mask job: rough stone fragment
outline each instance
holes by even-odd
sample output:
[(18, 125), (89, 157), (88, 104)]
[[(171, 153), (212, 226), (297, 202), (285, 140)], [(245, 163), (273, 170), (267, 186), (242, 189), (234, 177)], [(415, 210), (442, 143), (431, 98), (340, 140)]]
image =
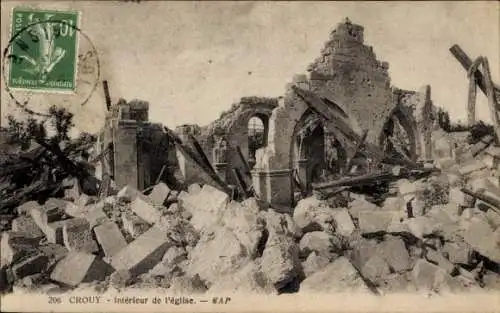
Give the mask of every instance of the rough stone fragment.
[(430, 262), (431, 262), (437, 265), (444, 270), (447, 274), (451, 274), (454, 270), (455, 266), (439, 252), (433, 249), (427, 249), (426, 255), (426, 259)]
[(349, 203), (349, 205), (348, 209), (351, 215), (356, 219), (360, 218), (359, 217), (360, 212), (367, 211), (373, 211), (380, 210), (380, 207), (379, 207), (363, 198), (355, 198), (354, 200)]
[(384, 204), (382, 208), (387, 211), (406, 211), (406, 203), (402, 196), (397, 196), (395, 197), (389, 197), (385, 199)]
[(89, 205), (84, 212), (83, 217), (89, 222), (92, 227), (100, 224), (107, 221), (109, 219), (108, 218), (104, 212), (102, 207), (100, 203), (96, 203), (96, 204)]
[(136, 238), (141, 235), (149, 229), (150, 225), (145, 221), (141, 218), (134, 214), (130, 212), (125, 212), (125, 213), (121, 215), (123, 225), (123, 229), (134, 238)]
[(253, 208), (246, 207), (235, 201), (231, 201), (227, 206), (225, 211), (223, 213), (221, 220), (221, 225), (231, 230), (246, 249), (248, 254), (253, 257), (256, 256), (258, 245), (263, 233), (264, 227), (262, 221), (259, 217), (259, 212), (258, 208)]
[(301, 229), (297, 226), (292, 217), (288, 214), (279, 213), (272, 209), (265, 211), (260, 211), (259, 214), (265, 221), (266, 227), (269, 233), (290, 236), (298, 239), (302, 237), (302, 233)]
[(69, 178), (65, 184), (67, 188), (64, 191), (65, 199), (69, 200), (70, 201), (74, 201), (79, 198), (80, 194), (82, 193), (81, 188), (79, 182), (77, 178)]
[(34, 201), (28, 201), (17, 207), (17, 209), (16, 209), (19, 216), (25, 215), (29, 215), (32, 209), (40, 208), (41, 206), (38, 202)]
[(190, 221), (197, 231), (200, 231), (217, 223), (224, 211), (230, 199), (228, 195), (218, 189), (206, 184), (198, 194), (190, 199), (194, 201), (192, 205), (186, 206), (186, 210), (192, 214), (192, 217)]
[(236, 293), (241, 293), (260, 294), (267, 295), (276, 294), (276, 290), (271, 283), (254, 262), (248, 264), (236, 272), (227, 275), (220, 278), (210, 287), (209, 292), (223, 292), (227, 294)]
[(388, 211), (362, 211), (359, 215), (359, 228), (363, 234), (368, 234), (375, 233), (386, 232), (390, 223), (391, 223), (395, 213)]
[(199, 239), (199, 234), (189, 222), (180, 218), (181, 217), (170, 215), (164, 215), (156, 225), (164, 231), (170, 239), (174, 240), (178, 244), (186, 246), (194, 247), (197, 243)]
[(426, 236), (430, 235), (439, 231), (440, 224), (425, 216), (419, 216), (417, 217), (408, 219), (405, 222), (410, 232), (417, 238), (422, 239)]
[(418, 290), (433, 290), (437, 287), (437, 283), (441, 281), (444, 276), (446, 275), (446, 271), (435, 265), (423, 259), (419, 259), (416, 263), (412, 271), (412, 278), (414, 283)]
[(395, 272), (400, 272), (405, 271), (411, 269), (410, 256), (404, 242), (401, 238), (393, 237), (383, 241), (379, 246), (383, 257), (386, 261), (391, 269)]
[(74, 287), (80, 284), (80, 283), (104, 280), (107, 275), (111, 273), (112, 269), (105, 263), (101, 260), (97, 259), (95, 255), (74, 251), (69, 253), (66, 257), (59, 262), (57, 264), (50, 276), (51, 279), (62, 284)]
[(188, 272), (193, 276), (198, 274), (202, 280), (213, 283), (220, 277), (237, 270), (250, 261), (250, 256), (245, 248), (241, 243), (236, 235), (230, 230), (224, 227), (210, 228), (203, 232), (199, 241), (189, 255), (191, 261), (188, 268)]
[(27, 255), (33, 254), (39, 243), (41, 238), (32, 238), (26, 237), (24, 233), (9, 231), (4, 233), (3, 231), (0, 245), (1, 257), (5, 264), (7, 265), (12, 263)]
[(167, 292), (175, 295), (196, 294), (203, 294), (207, 292), (207, 287), (198, 275), (191, 276), (193, 277), (187, 276), (177, 276), (172, 279), (171, 285)]
[(109, 222), (102, 224), (98, 226), (93, 229), (97, 240), (99, 243), (106, 257), (110, 257), (112, 256), (125, 247), (127, 243), (116, 223), (109, 221)]
[(375, 283), (379, 284), (386, 276), (390, 274), (389, 266), (386, 261), (382, 257), (378, 255), (373, 255), (365, 264), (361, 270), (363, 277)]
[(370, 292), (370, 290), (367, 286), (358, 272), (346, 257), (340, 257), (328, 265), (323, 269), (306, 278), (300, 285), (300, 292), (319, 292), (323, 293), (346, 292), (358, 292), (363, 293)]
[(355, 230), (356, 229), (351, 217), (347, 209), (343, 208), (338, 208), (340, 209), (335, 209), (333, 213), (333, 217), (336, 225), (336, 232), (341, 235), (347, 237), (351, 235)]
[(493, 229), (498, 229), (500, 226), (500, 213), (492, 209), (488, 209), (485, 213), (485, 216), (489, 223)]
[(362, 238), (357, 241), (353, 243), (353, 247), (352, 258), (354, 265), (358, 268), (362, 268), (370, 258), (374, 255), (378, 254), (380, 248), (376, 241)]
[(301, 266), (299, 258), (299, 249), (298, 247), (292, 238), (282, 235), (269, 236), (267, 244), (260, 261), (260, 266), (265, 275), (278, 291), (296, 279), (300, 277), (301, 273)]
[(474, 161), (464, 164), (460, 167), (459, 171), (461, 175), (469, 175), (474, 172), (479, 171), (480, 171), (486, 168), (486, 165), (480, 161), (474, 160)]
[(189, 194), (195, 195), (201, 192), (202, 189), (201, 188), (199, 184), (194, 183), (190, 185), (189, 185), (187, 190)]
[(117, 270), (129, 270), (132, 275), (135, 276), (145, 273), (159, 263), (165, 253), (172, 245), (171, 240), (167, 238), (166, 233), (160, 228), (153, 226), (147, 231), (111, 257), (111, 265)]
[(299, 245), (300, 249), (300, 255), (303, 257), (307, 257), (311, 252), (315, 252), (321, 255), (329, 255), (331, 250), (334, 248), (332, 240), (331, 235), (325, 232), (316, 231), (314, 232), (306, 233), (302, 238)]
[(333, 214), (333, 209), (329, 207), (327, 203), (314, 197), (311, 197), (300, 200), (294, 210), (293, 217), (296, 224), (303, 232), (320, 231), (334, 232), (335, 228)]
[(142, 197), (137, 197), (131, 203), (131, 210), (140, 217), (144, 220), (150, 224), (154, 224), (159, 221), (162, 214), (157, 208), (147, 201)]
[(488, 222), (482, 219), (476, 217), (472, 217), (470, 222), (464, 234), (464, 238), (467, 243), (477, 252), (495, 262), (500, 263), (500, 231), (494, 232)]
[(23, 260), (20, 262), (15, 264), (12, 268), (12, 272), (16, 280), (35, 274), (40, 273), (46, 269), (49, 262), (49, 258), (42, 254), (37, 254)]
[(82, 193), (79, 198), (75, 201), (75, 203), (77, 206), (84, 207), (91, 204), (95, 202), (95, 198), (92, 197)]
[(163, 206), (168, 197), (170, 193), (170, 188), (165, 184), (161, 182), (160, 183), (154, 186), (151, 192), (148, 196), (148, 197), (153, 204), (154, 205)]
[(330, 263), (330, 259), (326, 256), (317, 254), (316, 252), (312, 252), (302, 264), (302, 266), (305, 277), (308, 277), (314, 273), (322, 269), (327, 265)]
[(446, 253), (451, 263), (458, 264), (469, 264), (472, 260), (472, 251), (471, 246), (464, 242), (459, 241), (457, 242), (446, 242), (443, 247), (443, 253)]
[(30, 211), (31, 216), (40, 229), (44, 231), (48, 224), (54, 222), (59, 221), (63, 218), (64, 214), (63, 210), (57, 207), (53, 207), (41, 206), (42, 207), (35, 208)]
[(79, 251), (84, 252), (91, 253), (99, 251), (98, 246), (92, 235), (92, 231), (89, 224), (87, 220), (83, 219), (74, 219), (67, 223), (63, 227), (63, 239), (65, 247), (70, 251)]
[(28, 237), (35, 238), (42, 237), (45, 235), (42, 231), (30, 216), (20, 216), (19, 217), (13, 220), (12, 223), (11, 228), (12, 226), (12, 231), (16, 232), (23, 233)]
[(117, 198), (121, 200), (128, 201), (130, 202), (134, 200), (138, 197), (144, 197), (144, 195), (140, 191), (135, 188), (128, 185), (127, 185), (120, 190), (117, 195)]

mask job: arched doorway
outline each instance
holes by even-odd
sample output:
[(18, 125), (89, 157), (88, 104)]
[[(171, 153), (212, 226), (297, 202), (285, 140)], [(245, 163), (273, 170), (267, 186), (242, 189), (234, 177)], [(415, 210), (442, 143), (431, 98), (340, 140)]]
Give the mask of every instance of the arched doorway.
[(263, 147), (267, 144), (267, 131), (268, 117), (264, 115), (256, 114), (251, 117), (248, 122), (247, 128), (248, 142), (248, 162), (251, 168), (255, 165), (255, 154), (257, 150)]

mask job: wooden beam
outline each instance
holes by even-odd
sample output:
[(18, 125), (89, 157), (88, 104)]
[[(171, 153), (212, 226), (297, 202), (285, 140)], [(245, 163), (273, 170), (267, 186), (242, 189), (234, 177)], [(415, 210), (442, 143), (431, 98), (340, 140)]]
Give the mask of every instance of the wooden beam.
[(494, 129), (498, 140), (500, 140), (500, 129), (499, 114), (498, 107), (499, 103), (496, 102), (494, 86), (491, 76), (489, 64), (488, 60), (485, 56), (482, 61), (483, 63), (484, 78), (486, 87), (486, 94), (488, 99), (488, 103), (493, 124)]
[[(473, 63), (472, 59), (464, 52), (458, 44), (454, 44), (449, 50), (454, 57), (455, 57), (465, 70), (465, 71), (469, 71)], [(476, 70), (474, 74), (477, 83), (482, 92), (486, 94), (486, 87), (483, 75), (480, 71)]]
[(245, 171), (245, 175), (251, 179), (251, 171), (250, 167), (241, 150), (240, 146), (236, 146), (236, 150), (241, 161), (244, 167)]

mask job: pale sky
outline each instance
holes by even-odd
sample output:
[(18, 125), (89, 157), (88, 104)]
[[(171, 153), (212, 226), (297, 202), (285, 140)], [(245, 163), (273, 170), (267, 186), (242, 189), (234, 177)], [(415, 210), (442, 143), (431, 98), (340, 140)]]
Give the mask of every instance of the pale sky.
[[(488, 56), (494, 81), (500, 84), (499, 39), (500, 4), (496, 2), (281, 2), (148, 2), (134, 3), (106, 1), (102, 2), (79, 1), (71, 2), (36, 1), (32, 5), (41, 8), (71, 9), (81, 11), (81, 28), (91, 39), (98, 51), (102, 66), (102, 79), (108, 79), (114, 103), (120, 97), (130, 100), (134, 98), (150, 101), (150, 120), (163, 123), (172, 128), (183, 123), (196, 123), (204, 125), (214, 120), (235, 101), (244, 96), (281, 96), (294, 74), (306, 73), (307, 65), (318, 56), (332, 29), (347, 16), (354, 23), (365, 26), (365, 44), (372, 45), (379, 60), (389, 62), (392, 84), (399, 88), (415, 90), (426, 84), (431, 84), (433, 102), (451, 111), (452, 119), (465, 119), (468, 84), (466, 73), (448, 50), (454, 44), (459, 44), (471, 58), (483, 55)], [(72, 108), (76, 115), (77, 127), (83, 131), (96, 131), (101, 127), (105, 108), (103, 93), (100, 87), (84, 107)], [(27, 6), (30, 2), (2, 1), (2, 51), (6, 46), (9, 35), (11, 9), (20, 3)], [(478, 91), (478, 117), (489, 121), (489, 113), (485, 97)], [(2, 125), (7, 113), (12, 111), (2, 82)]]

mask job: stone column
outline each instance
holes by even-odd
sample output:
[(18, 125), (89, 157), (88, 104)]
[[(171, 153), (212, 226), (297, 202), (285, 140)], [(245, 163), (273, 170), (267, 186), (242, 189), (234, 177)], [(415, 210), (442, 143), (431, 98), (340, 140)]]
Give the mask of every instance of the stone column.
[(123, 121), (123, 120), (117, 123), (114, 136), (114, 162), (115, 174), (114, 176), (117, 186), (122, 187), (129, 185), (135, 188), (139, 188), (138, 180), (137, 135), (137, 123), (132, 120)]

